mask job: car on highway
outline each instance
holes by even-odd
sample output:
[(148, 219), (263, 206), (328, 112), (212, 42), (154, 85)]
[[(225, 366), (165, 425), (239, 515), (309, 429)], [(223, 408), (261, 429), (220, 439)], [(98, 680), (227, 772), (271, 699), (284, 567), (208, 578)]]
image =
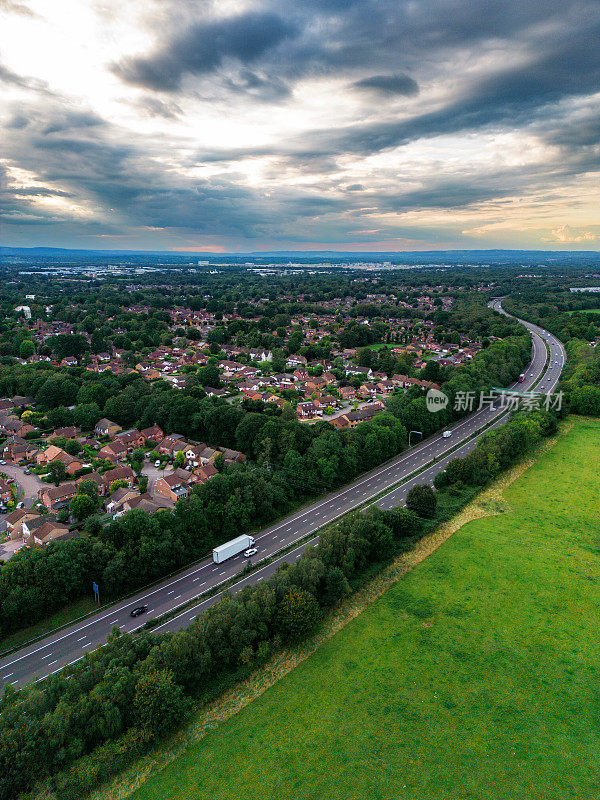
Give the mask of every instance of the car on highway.
[(444, 430), (446, 431), (443, 431), (442, 436), (444, 438), (449, 438), (452, 434), (452, 432), (448, 430)]
[(144, 613), (148, 610), (148, 606), (146, 605), (142, 605), (140, 606), (135, 608), (130, 612), (130, 616), (133, 617), (137, 617)]
[(255, 548), (250, 548), (245, 551), (244, 552), (244, 556), (248, 558), (254, 555), (258, 552), (258, 548), (253, 547)]

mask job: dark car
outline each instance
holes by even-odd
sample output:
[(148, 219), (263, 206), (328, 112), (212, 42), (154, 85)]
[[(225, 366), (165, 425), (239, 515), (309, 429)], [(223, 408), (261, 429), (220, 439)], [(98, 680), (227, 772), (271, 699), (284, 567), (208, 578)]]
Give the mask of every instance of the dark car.
[(148, 610), (148, 606), (147, 605), (143, 605), (133, 609), (130, 613), (131, 618), (132, 617), (137, 617), (144, 613)]

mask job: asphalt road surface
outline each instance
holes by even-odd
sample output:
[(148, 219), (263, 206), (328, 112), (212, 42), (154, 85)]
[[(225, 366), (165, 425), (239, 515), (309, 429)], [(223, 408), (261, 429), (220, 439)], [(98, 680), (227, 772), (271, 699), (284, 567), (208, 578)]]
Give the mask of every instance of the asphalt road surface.
[[(299, 558), (305, 548), (317, 539), (316, 533), (323, 526), (355, 508), (373, 503), (386, 510), (403, 503), (410, 488), (417, 483), (430, 482), (455, 457), (463, 456), (473, 449), (482, 428), (495, 427), (504, 423), (509, 415), (496, 403), (489, 404), (452, 426), (450, 438), (437, 433), (343, 488), (326, 496), (255, 535), (258, 553), (253, 561), (270, 558), (299, 541), (299, 546), (244, 577), (240, 574), (247, 562), (242, 554), (217, 566), (208, 560), (198, 563), (153, 587), (44, 638), (0, 659), (0, 685), (7, 683), (18, 686), (54, 673), (105, 642), (112, 628), (117, 627), (124, 632), (136, 631), (148, 620), (174, 610), (197, 598), (198, 602), (152, 630), (164, 632), (183, 629), (202, 611), (220, 599), (222, 592), (202, 600), (200, 595), (238, 576), (239, 580), (226, 589), (234, 593), (245, 585), (260, 582), (277, 570), (281, 563)], [(562, 344), (551, 333), (523, 321), (532, 334), (533, 344), (532, 360), (526, 372), (524, 381), (513, 386), (521, 391), (535, 386), (536, 391), (551, 393), (558, 382), (566, 357)], [(132, 618), (129, 611), (142, 604), (148, 605), (148, 612), (137, 618)], [(488, 305), (500, 313), (504, 313), (497, 299)]]

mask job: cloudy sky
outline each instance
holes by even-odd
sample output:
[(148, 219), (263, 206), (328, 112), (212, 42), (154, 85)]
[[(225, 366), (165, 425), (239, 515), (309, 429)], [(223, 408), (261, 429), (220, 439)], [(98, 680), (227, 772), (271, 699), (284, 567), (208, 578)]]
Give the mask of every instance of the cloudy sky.
[(0, 245), (231, 251), (281, 249), (398, 250), (501, 247), (598, 250), (600, 242), (600, 0), (148, 0), (0, 0)]

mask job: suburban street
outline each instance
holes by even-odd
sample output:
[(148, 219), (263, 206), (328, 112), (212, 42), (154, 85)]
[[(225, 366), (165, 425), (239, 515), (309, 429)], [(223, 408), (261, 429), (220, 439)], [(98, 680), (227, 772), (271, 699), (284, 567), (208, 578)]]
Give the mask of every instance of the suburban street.
[[(441, 431), (339, 490), (329, 494), (256, 535), (257, 561), (277, 556), (280, 551), (302, 541), (297, 548), (238, 580), (227, 590), (234, 592), (245, 585), (261, 581), (277, 570), (281, 563), (300, 557), (304, 548), (316, 539), (305, 540), (325, 525), (355, 508), (374, 503), (381, 508), (390, 509), (403, 503), (409, 489), (417, 483), (430, 482), (455, 457), (463, 456), (475, 447), (481, 428), (502, 425), (509, 416), (498, 404), (490, 403), (451, 427), (451, 436), (443, 438)], [(0, 660), (0, 683), (18, 686), (53, 673), (102, 644), (113, 627), (129, 632), (137, 629), (150, 619), (160, 616), (198, 598), (198, 602), (152, 631), (173, 631), (185, 627), (202, 611), (220, 598), (221, 592), (203, 601), (200, 595), (239, 575), (247, 563), (241, 555), (218, 565), (209, 560), (198, 563), (156, 586), (40, 640)], [(523, 321), (532, 334), (533, 344), (532, 358), (523, 382), (513, 385), (520, 390), (534, 389), (551, 394), (559, 380), (566, 356), (563, 346), (551, 333)], [(137, 620), (130, 617), (131, 609), (141, 604), (148, 604), (149, 611)], [(500, 313), (504, 313), (498, 299), (488, 305)]]

